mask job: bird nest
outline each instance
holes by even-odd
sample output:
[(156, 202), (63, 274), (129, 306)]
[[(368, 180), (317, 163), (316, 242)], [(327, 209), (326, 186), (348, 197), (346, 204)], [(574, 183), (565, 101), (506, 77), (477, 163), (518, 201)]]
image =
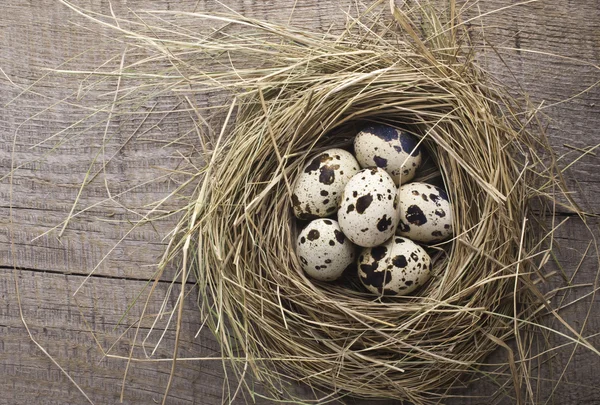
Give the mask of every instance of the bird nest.
[[(279, 39), (261, 43), (258, 49), (276, 49), (268, 67), (248, 74), (245, 91), (235, 100), (237, 119), (211, 153), (197, 207), (198, 253), (198, 279), (214, 317), (212, 323), (221, 342), (228, 342), (222, 346), (241, 377), (248, 368), (257, 379), (281, 390), (280, 376), (291, 376), (325, 392), (347, 393), (363, 397), (386, 397), (425, 403), (474, 372), (490, 352), (514, 333), (514, 320), (530, 319), (537, 300), (530, 277), (537, 269), (533, 256), (542, 248), (527, 222), (531, 197), (537, 194), (539, 142), (515, 117), (514, 106), (491, 84), (456, 39), (460, 30), (449, 30), (440, 21), (427, 42), (386, 25), (383, 33), (347, 30), (341, 38), (242, 21), (251, 28)], [(308, 158), (327, 148), (349, 148), (358, 128), (368, 123), (381, 123), (406, 128), (418, 136), (434, 164), (419, 177), (443, 183), (453, 204), (455, 237), (434, 247), (433, 278), (414, 296), (383, 298), (364, 291), (351, 273), (336, 283), (325, 283), (306, 278), (294, 248), (299, 231), (292, 209), (292, 187)], [(393, 8), (402, 26), (410, 27), (409, 20)], [(215, 327), (219, 323), (227, 323), (227, 329)]]
[[(147, 49), (158, 50), (160, 58), (147, 58), (146, 63), (169, 59), (183, 78), (179, 83), (165, 77), (168, 89), (220, 90), (232, 95), (231, 103), (212, 139), (204, 139), (208, 147), (196, 198), (174, 236), (173, 249), (181, 249), (195, 272), (201, 293), (201, 309), (242, 387), (250, 373), (276, 398), (300, 400), (286, 379), (297, 379), (332, 399), (341, 395), (409, 400), (417, 404), (431, 403), (475, 376), (487, 355), (527, 324), (534, 324), (541, 295), (534, 280), (545, 245), (539, 224), (529, 207), (535, 199), (563, 186), (553, 174), (556, 166), (546, 161), (548, 145), (531, 116), (478, 66), (468, 36), (451, 6), (442, 13), (422, 6), (407, 14), (392, 4), (391, 9), (373, 6), (339, 33), (324, 33), (263, 22), (237, 15), (194, 15), (203, 21), (222, 23), (227, 26), (200, 41), (189, 41), (185, 30), (179, 38), (166, 40), (138, 33), (133, 37)], [(427, 151), (431, 164), (417, 178), (444, 186), (452, 203), (454, 238), (432, 247), (432, 279), (414, 295), (383, 298), (364, 290), (353, 274), (335, 283), (318, 282), (305, 276), (294, 248), (300, 228), (292, 211), (292, 185), (310, 157), (330, 147), (349, 149), (359, 128), (374, 122), (410, 129)], [(196, 66), (193, 58), (201, 55), (217, 62)]]

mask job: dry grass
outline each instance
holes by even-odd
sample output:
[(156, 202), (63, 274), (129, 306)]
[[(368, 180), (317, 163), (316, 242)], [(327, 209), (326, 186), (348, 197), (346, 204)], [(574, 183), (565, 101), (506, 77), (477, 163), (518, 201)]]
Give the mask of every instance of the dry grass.
[[(216, 90), (232, 95), (219, 128), (209, 128), (201, 137), (206, 165), (199, 172), (204, 177), (180, 225), (174, 230), (161, 269), (178, 257), (183, 261), (178, 277), (185, 282), (194, 273), (201, 293), (200, 312), (219, 341), (234, 378), (227, 379), (232, 399), (241, 392), (255, 394), (247, 375), (262, 383), (272, 398), (301, 401), (286, 382), (294, 377), (311, 386), (323, 402), (345, 395), (409, 400), (417, 404), (436, 403), (479, 374), (486, 356), (498, 347), (507, 348), (515, 398), (519, 402), (536, 400), (528, 365), (531, 354), (531, 331), (545, 328), (536, 322), (540, 314), (551, 313), (561, 320), (538, 288), (546, 264), (551, 258), (554, 221), (546, 230), (544, 217), (559, 203), (580, 214), (563, 185), (562, 178), (534, 110), (515, 101), (478, 66), (454, 0), (440, 13), (425, 5), (402, 10), (380, 1), (358, 18), (348, 17), (348, 26), (341, 35), (303, 30), (254, 20), (235, 14), (188, 14), (184, 17), (222, 26), (203, 37), (163, 22), (162, 17), (178, 17), (178, 12), (147, 13), (157, 25), (110, 18), (75, 9), (96, 22), (116, 30), (132, 48), (142, 49), (150, 55), (114, 74), (146, 80), (148, 88), (187, 95)], [(318, 283), (304, 276), (293, 248), (298, 230), (291, 208), (291, 187), (306, 159), (324, 148), (349, 146), (357, 127), (366, 122), (379, 122), (408, 128), (419, 136), (438, 168), (423, 175), (444, 184), (454, 205), (455, 238), (431, 248), (434, 259), (434, 277), (417, 296), (380, 299), (357, 288), (357, 281), (333, 284)], [(599, 354), (582, 336), (565, 324), (570, 333), (552, 332)], [(183, 282), (177, 311), (181, 317), (185, 286)], [(516, 349), (503, 343), (516, 336)], [(165, 71), (152, 70), (155, 65), (168, 65)]]

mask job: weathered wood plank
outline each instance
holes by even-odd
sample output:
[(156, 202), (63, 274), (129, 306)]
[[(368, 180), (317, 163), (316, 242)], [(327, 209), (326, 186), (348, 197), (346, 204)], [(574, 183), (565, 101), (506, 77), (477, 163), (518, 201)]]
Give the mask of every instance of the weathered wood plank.
[[(501, 58), (488, 51), (486, 58), (490, 73), (515, 91), (512, 93), (525, 92), (533, 105), (541, 108), (541, 118), (547, 125), (547, 134), (551, 144), (559, 155), (568, 154), (564, 159), (565, 165), (581, 154), (566, 145), (582, 148), (599, 145), (600, 141), (600, 87), (597, 83), (600, 79), (600, 31), (597, 26), (600, 19), (600, 1), (538, 1), (493, 12), (519, 3), (498, 0), (476, 3), (482, 15), (492, 13), (471, 22), (472, 28), (480, 33), (483, 24), (483, 35), (496, 49)], [(597, 156), (586, 156), (565, 173), (570, 177), (569, 184), (577, 194), (577, 199), (587, 211), (597, 213), (600, 194), (598, 165), (600, 161)]]
[[(97, 404), (116, 403), (125, 362), (102, 358), (87, 327), (97, 332), (101, 346), (108, 347), (124, 329), (112, 329), (144, 283), (156, 271), (154, 266), (164, 250), (164, 238), (176, 222), (176, 215), (138, 228), (121, 241), (131, 227), (128, 222), (141, 219), (135, 212), (148, 213), (148, 205), (173, 191), (177, 177), (150, 181), (182, 165), (183, 156), (194, 156), (195, 136), (185, 114), (149, 114), (137, 133), (139, 121), (115, 116), (108, 128), (107, 153), (116, 155), (100, 176), (82, 192), (76, 211), (94, 204), (98, 205), (72, 220), (59, 240), (57, 232), (35, 239), (61, 223), (69, 212), (91, 162), (101, 148), (106, 113), (88, 121), (98, 125), (79, 135), (81, 128), (63, 133), (66, 142), (52, 152), (53, 143), (37, 145), (90, 112), (69, 104), (52, 105), (78, 91), (85, 93), (75, 79), (50, 75), (25, 94), (9, 103), (44, 74), (43, 68), (53, 68), (85, 51), (76, 61), (81, 69), (93, 69), (119, 53), (121, 46), (111, 41), (106, 30), (94, 26), (95, 33), (79, 27), (86, 22), (55, 1), (28, 2), (7, 0), (0, 23), (0, 67), (14, 85), (0, 73), (0, 183), (0, 343), (0, 404), (80, 404), (85, 400), (28, 338), (20, 321), (15, 299), (12, 265), (28, 270), (17, 272), (26, 316), (36, 339), (62, 364)], [(600, 0), (547, 0), (525, 4), (485, 16), (485, 36), (498, 47), (502, 60), (490, 53), (486, 58), (491, 74), (514, 86), (513, 74), (536, 104), (552, 105), (579, 93), (599, 80), (600, 48)], [(560, 154), (567, 152), (566, 143), (580, 148), (600, 143), (599, 85), (576, 98), (546, 109), (549, 138)], [(297, 25), (324, 29), (343, 20), (340, 10), (347, 10), (350, 1), (227, 1), (241, 13), (284, 23), (292, 12)], [(216, 404), (221, 402), (222, 371), (220, 363), (181, 362), (169, 404)], [(556, 403), (595, 403), (599, 397), (600, 376), (595, 371), (596, 358), (579, 347), (556, 396)], [(126, 403), (145, 404), (159, 400), (168, 379), (169, 363), (135, 363), (126, 389)], [(567, 172), (580, 191), (577, 197), (589, 211), (600, 213), (600, 177), (598, 157), (589, 155)], [(209, 333), (193, 338), (200, 324), (190, 300), (185, 313), (182, 356), (208, 356), (219, 350)], [(581, 225), (573, 223), (560, 230), (560, 243), (566, 273), (572, 272), (589, 239)], [(129, 10), (174, 7), (170, 1), (112, 0), (116, 15), (132, 15)], [(117, 81), (109, 79), (77, 102), (86, 108), (109, 100)], [(465, 15), (472, 16), (515, 4), (508, 0), (491, 0), (475, 4)], [(214, 1), (181, 0), (176, 4), (177, 9), (212, 11), (220, 8)], [(593, 283), (599, 270), (596, 262), (589, 258), (579, 272), (578, 283)], [(579, 303), (567, 309), (564, 316), (575, 326), (582, 326), (587, 307)], [(147, 112), (170, 109), (179, 101), (166, 96), (147, 105)], [(570, 348), (559, 352), (552, 369), (555, 379), (570, 356)], [(597, 298), (588, 325), (587, 334), (600, 333)], [(78, 1), (80, 5), (107, 14), (109, 1)], [(463, 392), (469, 395), (486, 395), (493, 391), (487, 384), (475, 384)], [(102, 261), (75, 301), (71, 296), (84, 277)], [(160, 283), (160, 294), (150, 302), (149, 312), (156, 313), (167, 284)], [(168, 358), (174, 339), (170, 330), (159, 355)], [(156, 142), (173, 136), (182, 137), (178, 143), (157, 148)], [(128, 333), (116, 349), (126, 355), (132, 336)], [(112, 195), (137, 187), (109, 202), (105, 178)], [(10, 178), (3, 178), (14, 164), (23, 166)], [(456, 401), (461, 404), (490, 403), (489, 399)], [(569, 300), (588, 292), (590, 287), (571, 292)], [(141, 310), (137, 306), (124, 323), (132, 322)], [(477, 31), (480, 20), (472, 20), (471, 27)], [(176, 208), (180, 201), (164, 206), (167, 210)], [(119, 58), (106, 65), (116, 67)], [(591, 341), (600, 346), (597, 336)], [(592, 222), (595, 233), (599, 223)]]
[[(111, 353), (127, 357), (135, 334), (135, 329), (126, 330), (140, 316), (145, 298), (129, 310), (129, 315), (121, 319), (146, 283), (93, 277), (87, 282), (78, 295), (72, 296), (83, 280), (83, 276), (69, 276), (23, 271), (17, 271), (16, 275), (25, 317), (33, 336), (73, 378), (96, 404), (117, 403), (126, 364), (124, 360), (104, 358), (98, 344), (106, 351), (116, 343)], [(12, 272), (6, 271), (0, 275), (0, 288), (3, 293), (0, 306), (0, 339), (2, 346), (0, 357), (3, 393), (0, 397), (1, 404), (41, 403), (46, 404), (75, 404), (87, 403), (82, 395), (30, 340), (22, 326), (15, 297), (15, 280)], [(220, 361), (196, 362), (181, 361), (177, 369), (171, 404), (220, 403), (223, 374)], [(167, 384), (171, 363), (138, 363), (132, 363), (126, 384), (125, 403), (135, 404), (150, 403), (160, 399)], [(200, 328), (193, 293), (186, 302), (185, 319), (182, 325), (181, 356), (219, 356), (219, 349), (208, 330), (201, 332), (198, 338), (193, 338)], [(157, 288), (158, 294), (149, 301), (146, 314), (156, 314), (169, 285), (161, 282)], [(173, 350), (174, 327), (170, 327), (165, 336), (165, 345), (158, 348), (155, 358), (169, 358)], [(138, 346), (148, 332), (153, 320), (149, 318), (141, 324)], [(146, 351), (151, 352), (161, 332), (159, 322), (157, 331), (148, 340)], [(142, 349), (133, 352), (141, 358), (145, 357)], [(173, 308), (174, 300), (170, 298), (167, 307)]]

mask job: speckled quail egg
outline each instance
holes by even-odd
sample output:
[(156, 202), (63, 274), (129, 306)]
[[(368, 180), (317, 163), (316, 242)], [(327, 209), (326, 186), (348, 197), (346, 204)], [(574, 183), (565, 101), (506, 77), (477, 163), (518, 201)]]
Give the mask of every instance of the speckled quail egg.
[(341, 230), (337, 221), (329, 219), (317, 219), (310, 222), (307, 227), (302, 230), (297, 239), (297, 253), (303, 269), (308, 275), (318, 280), (327, 281), (331, 281), (339, 278), (346, 268), (353, 264), (355, 257), (355, 247), (344, 235)]
[(413, 179), (417, 170), (421, 164), (422, 160), (422, 149), (416, 137), (408, 133), (386, 125), (371, 125), (361, 130), (355, 138), (354, 143), (355, 155), (360, 165), (364, 168), (376, 166), (385, 170), (393, 179), (396, 185), (403, 184)]
[(409, 239), (397, 236), (383, 245), (363, 249), (358, 260), (358, 271), (359, 279), (368, 290), (379, 295), (402, 295), (410, 293), (424, 284), (430, 278), (431, 270), (431, 258), (424, 249)]
[(389, 174), (379, 167), (361, 170), (348, 181), (344, 190), (338, 216), (340, 226), (345, 235), (354, 243), (360, 246), (367, 247), (376, 246), (384, 242), (394, 234), (398, 223), (398, 215), (397, 210), (398, 200), (397, 189)]
[(451, 236), (453, 232), (452, 223), (452, 207), (447, 194), (443, 189), (433, 185), (417, 182), (413, 182), (400, 187), (399, 191), (400, 205), (400, 219), (397, 234), (419, 242), (427, 243), (441, 241)]
[(360, 168), (358, 163), (352, 154), (342, 149), (329, 149), (312, 158), (299, 175), (292, 194), (293, 209), (296, 217), (305, 220), (329, 216), (335, 213), (338, 207), (344, 187), (351, 177), (358, 172)]

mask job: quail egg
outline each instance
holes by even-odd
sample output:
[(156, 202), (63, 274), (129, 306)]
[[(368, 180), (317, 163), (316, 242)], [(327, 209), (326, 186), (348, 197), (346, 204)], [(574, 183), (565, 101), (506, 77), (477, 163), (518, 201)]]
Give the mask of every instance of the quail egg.
[(352, 265), (355, 259), (355, 247), (345, 236), (341, 230), (337, 221), (330, 219), (317, 219), (310, 222), (307, 227), (302, 230), (297, 239), (297, 253), (303, 269), (308, 275), (315, 279), (325, 281), (331, 281), (340, 277), (346, 268)]
[(417, 170), (421, 164), (422, 160), (422, 149), (418, 142), (418, 138), (404, 131), (385, 125), (371, 125), (360, 131), (355, 138), (354, 143), (355, 154), (359, 163), (363, 168), (376, 166), (383, 169), (390, 174), (396, 185), (407, 182), (413, 179)]
[(299, 175), (292, 194), (293, 209), (296, 217), (305, 220), (329, 216), (335, 213), (339, 204), (344, 187), (350, 178), (359, 171), (359, 165), (352, 154), (342, 149), (329, 149), (312, 158)]
[(409, 239), (396, 236), (383, 245), (363, 249), (358, 260), (358, 273), (360, 281), (369, 291), (381, 295), (403, 295), (408, 294), (425, 284), (430, 277), (431, 271), (431, 258), (424, 249)]
[(443, 189), (433, 185), (417, 182), (413, 182), (400, 187), (399, 191), (400, 205), (400, 219), (397, 234), (406, 237), (415, 241), (426, 243), (441, 241), (449, 237), (453, 234), (452, 218), (452, 207), (447, 194)]
[(360, 246), (367, 247), (376, 246), (384, 242), (394, 234), (398, 223), (398, 215), (397, 210), (398, 200), (397, 189), (391, 177), (382, 169), (375, 167), (361, 170), (348, 181), (344, 190), (338, 216), (340, 226), (345, 235), (354, 243)]

